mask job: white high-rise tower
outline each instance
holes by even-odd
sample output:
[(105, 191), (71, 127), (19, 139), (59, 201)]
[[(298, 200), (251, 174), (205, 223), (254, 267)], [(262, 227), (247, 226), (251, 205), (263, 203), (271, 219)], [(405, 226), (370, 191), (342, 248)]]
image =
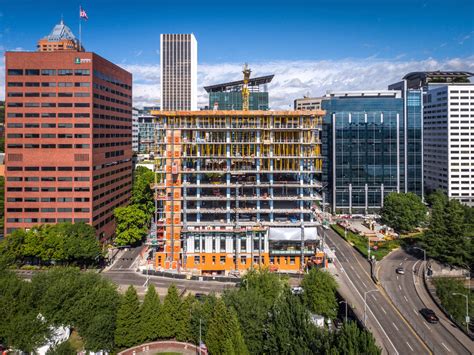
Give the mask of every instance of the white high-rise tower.
[(160, 34), (161, 88), (161, 110), (165, 111), (184, 110), (197, 110), (197, 42), (194, 34)]

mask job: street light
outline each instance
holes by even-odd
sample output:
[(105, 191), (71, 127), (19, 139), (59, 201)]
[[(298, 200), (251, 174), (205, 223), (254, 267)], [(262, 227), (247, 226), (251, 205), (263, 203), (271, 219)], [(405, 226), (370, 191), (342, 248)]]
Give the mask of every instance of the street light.
[(366, 327), (367, 310), (367, 304), (366, 297), (368, 293), (374, 292), (378, 292), (380, 290), (376, 289), (372, 289), (374, 290), (365, 291), (364, 294), (364, 327)]
[(470, 323), (469, 311), (468, 307), (469, 301), (468, 295), (467, 295), (460, 293), (452, 293), (452, 295), (456, 295), (465, 297), (466, 301), (466, 318), (465, 316), (466, 326), (467, 331), (469, 334), (469, 321)]
[(344, 303), (345, 303), (345, 321), (347, 324), (348, 312), (348, 305), (347, 301), (341, 300), (343, 301), (339, 301), (339, 304)]

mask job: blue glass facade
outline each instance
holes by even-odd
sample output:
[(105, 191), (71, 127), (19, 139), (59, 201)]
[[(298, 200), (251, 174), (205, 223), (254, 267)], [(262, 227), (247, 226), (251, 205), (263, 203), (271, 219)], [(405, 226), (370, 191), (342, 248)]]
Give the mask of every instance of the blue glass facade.
[[(243, 103), (241, 91), (234, 91), (230, 92), (209, 92), (209, 108), (212, 109), (217, 102), (218, 110), (242, 110), (242, 103)], [(250, 92), (249, 101), (249, 110), (269, 110), (269, 96), (268, 92)]]
[[(376, 96), (334, 96), (323, 100), (322, 109), (326, 110), (323, 133), (323, 183), (327, 184), (326, 193), (333, 212), (348, 213), (370, 213), (381, 208), (385, 194), (392, 192), (412, 191), (421, 194), (422, 189), (421, 140), (421, 92), (410, 94), (408, 100), (412, 106), (406, 106), (404, 98), (392, 90), (392, 94)], [(407, 120), (405, 120), (405, 108), (407, 108)]]

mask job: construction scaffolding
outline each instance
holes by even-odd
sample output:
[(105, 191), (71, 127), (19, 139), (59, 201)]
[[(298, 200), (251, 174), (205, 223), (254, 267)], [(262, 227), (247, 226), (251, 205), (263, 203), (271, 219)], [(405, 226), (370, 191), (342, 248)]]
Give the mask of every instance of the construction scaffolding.
[[(157, 234), (158, 246), (155, 263), (158, 268), (195, 270), (205, 274), (220, 274), (247, 269), (256, 265), (268, 265), (271, 269), (297, 271), (309, 261), (318, 263), (322, 261), (320, 246), (317, 242), (315, 212), (319, 209), (322, 165), (321, 148), (321, 132), (323, 111), (183, 111), (175, 112), (153, 111), (156, 129), (155, 154), (155, 170), (157, 174), (156, 193), (158, 216)], [(283, 228), (290, 228), (282, 231), (292, 231), (292, 240), (270, 240), (269, 236), (271, 229), (274, 233)], [(305, 232), (305, 228), (313, 228), (314, 232)], [(295, 235), (294, 228), (299, 230)]]

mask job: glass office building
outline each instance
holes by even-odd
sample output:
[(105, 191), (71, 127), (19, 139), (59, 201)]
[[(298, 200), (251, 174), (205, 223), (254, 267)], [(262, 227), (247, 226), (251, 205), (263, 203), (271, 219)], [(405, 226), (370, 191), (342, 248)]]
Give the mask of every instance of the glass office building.
[(391, 192), (414, 192), (421, 195), (422, 191), (421, 128), (422, 109), (421, 102), (421, 91), (409, 91), (406, 99), (401, 91), (376, 91), (328, 93), (322, 102), (322, 109), (326, 110), (323, 132), (323, 155), (325, 159), (323, 166), (323, 181), (326, 185), (326, 197), (334, 213), (365, 214), (376, 212), (382, 207), (384, 196)]
[[(209, 92), (209, 107), (212, 109), (216, 105), (219, 110), (242, 110), (242, 91), (236, 91), (232, 92)], [(269, 97), (268, 92), (251, 92), (249, 98), (249, 110), (269, 110)]]

